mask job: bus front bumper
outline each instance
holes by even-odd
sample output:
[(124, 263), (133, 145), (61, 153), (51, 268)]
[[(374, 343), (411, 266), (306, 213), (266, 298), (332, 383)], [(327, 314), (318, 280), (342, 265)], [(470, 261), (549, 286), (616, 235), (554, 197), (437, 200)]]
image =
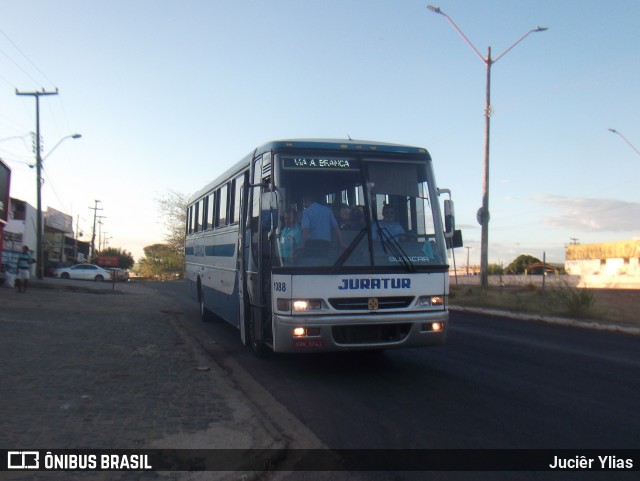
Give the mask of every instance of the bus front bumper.
[(311, 352), (373, 350), (425, 346), (436, 346), (444, 344), (448, 328), (449, 312), (445, 310), (432, 312), (389, 313), (338, 315), (317, 317), (313, 316), (295, 316), (274, 314), (273, 319), (274, 339), (273, 348), (275, 352)]

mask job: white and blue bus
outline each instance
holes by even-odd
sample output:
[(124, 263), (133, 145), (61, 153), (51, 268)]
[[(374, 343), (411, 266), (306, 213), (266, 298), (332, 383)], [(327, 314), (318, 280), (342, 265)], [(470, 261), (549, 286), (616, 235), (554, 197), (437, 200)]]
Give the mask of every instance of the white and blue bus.
[[(187, 284), (191, 297), (199, 302), (202, 320), (218, 316), (238, 328), (243, 343), (260, 355), (270, 352), (304, 352), (364, 350), (440, 345), (445, 341), (448, 324), (448, 262), (446, 238), (454, 235), (453, 206), (450, 198), (445, 200), (446, 230), (441, 213), (439, 195), (450, 191), (436, 187), (430, 155), (424, 148), (375, 142), (301, 139), (265, 143), (188, 199), (185, 254)], [(311, 250), (302, 239), (306, 235), (297, 224), (304, 220), (304, 208), (309, 196), (332, 211), (337, 227), (329, 240)], [(382, 214), (390, 206), (395, 212), (396, 227), (390, 229)]]

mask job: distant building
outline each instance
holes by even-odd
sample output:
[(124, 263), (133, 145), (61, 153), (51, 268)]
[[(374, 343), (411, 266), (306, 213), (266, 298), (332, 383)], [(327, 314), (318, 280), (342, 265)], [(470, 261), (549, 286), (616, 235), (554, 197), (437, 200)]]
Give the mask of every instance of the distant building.
[[(8, 222), (10, 180), (11, 174), (11, 170), (7, 164), (5, 164), (0, 158), (0, 253), (3, 249), (4, 233), (4, 229)], [(2, 264), (0, 264), (0, 272), (2, 269)]]
[(625, 241), (590, 244), (566, 245), (565, 250), (565, 268), (568, 274), (580, 276), (579, 286), (584, 287), (617, 288), (633, 288), (640, 289), (640, 240)]
[[(54, 209), (48, 208), (44, 215), (43, 244), (44, 267), (45, 275), (60, 264), (73, 264), (85, 261), (88, 257), (90, 243), (78, 241), (74, 236), (72, 218), (68, 215)], [(10, 269), (14, 269), (23, 246), (28, 246), (31, 252), (35, 256), (37, 241), (37, 209), (24, 201), (10, 197), (8, 211), (8, 220), (2, 229), (1, 264)]]

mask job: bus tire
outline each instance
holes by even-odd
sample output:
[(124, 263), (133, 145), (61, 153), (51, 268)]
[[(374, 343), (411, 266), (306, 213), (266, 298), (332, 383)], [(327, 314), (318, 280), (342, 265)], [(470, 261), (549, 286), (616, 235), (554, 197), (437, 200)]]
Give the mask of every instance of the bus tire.
[(200, 312), (201, 321), (206, 323), (212, 321), (214, 316), (212, 312), (208, 309), (207, 309), (205, 305), (204, 296), (200, 281), (198, 281), (198, 297)]

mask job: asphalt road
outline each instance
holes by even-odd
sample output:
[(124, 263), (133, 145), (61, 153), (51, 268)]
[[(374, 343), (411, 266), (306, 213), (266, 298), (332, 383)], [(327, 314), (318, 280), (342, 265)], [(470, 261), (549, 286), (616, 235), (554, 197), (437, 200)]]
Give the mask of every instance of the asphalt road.
[[(241, 344), (238, 331), (221, 321), (205, 324), (200, 322), (196, 302), (188, 299), (182, 282), (156, 285), (160, 292), (173, 298), (185, 311), (190, 331), (203, 343), (214, 342), (267, 390), (330, 448), (432, 449), (436, 448), (593, 449), (636, 449), (640, 447), (640, 336), (478, 315), (453, 313), (449, 339), (444, 347), (389, 351), (377, 355), (359, 354), (334, 354), (278, 355), (266, 360), (257, 359)], [(489, 479), (632, 479), (629, 473), (582, 473), (577, 474), (543, 473), (514, 477), (513, 473), (493, 476)], [(450, 475), (428, 479), (454, 479)], [(378, 479), (410, 479), (396, 476)], [(460, 479), (481, 479), (460, 475)]]

